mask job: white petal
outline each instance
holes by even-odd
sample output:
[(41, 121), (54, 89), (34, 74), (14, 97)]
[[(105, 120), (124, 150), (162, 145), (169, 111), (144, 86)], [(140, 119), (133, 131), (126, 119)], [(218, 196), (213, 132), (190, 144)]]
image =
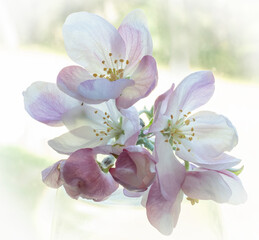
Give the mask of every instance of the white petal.
[[(182, 127), (180, 130), (185, 134), (186, 138), (181, 140), (182, 145), (179, 152), (178, 150), (176, 155), (187, 161), (208, 164), (212, 163), (216, 163), (214, 159), (217, 159), (220, 155), (226, 151), (230, 151), (237, 144), (238, 140), (237, 133), (235, 129), (229, 120), (223, 116), (212, 112), (204, 111), (196, 114), (190, 117), (195, 119), (195, 122), (192, 122), (187, 126)], [(186, 151), (190, 148), (190, 152)], [(194, 136), (190, 135), (194, 133)]]
[[(103, 67), (112, 67), (111, 58), (108, 53), (112, 53), (112, 59), (124, 59), (126, 51), (125, 44), (122, 38), (116, 29), (112, 25), (102, 18), (94, 14), (85, 12), (79, 12), (77, 13), (73, 13), (68, 16), (64, 24), (63, 29), (63, 33), (65, 45), (68, 54), (72, 60), (84, 67), (91, 73), (104, 74)], [(105, 64), (102, 64), (102, 61), (105, 61)]]
[[(77, 150), (84, 148), (91, 148), (107, 144), (110, 138), (109, 136), (101, 137), (99, 136), (97, 137), (93, 130), (95, 130), (94, 129), (88, 126), (84, 126), (73, 130), (60, 136), (49, 141), (48, 144), (56, 151), (63, 154), (70, 154), (76, 151)], [(102, 140), (99, 139), (102, 138)]]

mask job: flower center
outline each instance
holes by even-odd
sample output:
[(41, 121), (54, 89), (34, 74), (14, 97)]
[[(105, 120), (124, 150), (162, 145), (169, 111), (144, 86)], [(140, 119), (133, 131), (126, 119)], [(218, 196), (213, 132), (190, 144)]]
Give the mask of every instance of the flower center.
[(124, 71), (125, 67), (129, 64), (129, 60), (121, 59), (113, 59), (112, 54), (113, 53), (109, 53), (110, 61), (106, 62), (105, 60), (102, 60), (102, 63), (104, 67), (103, 70), (103, 74), (99, 74), (99, 75), (96, 73), (93, 74), (94, 77), (105, 78), (110, 81), (115, 81), (124, 77)]
[[(99, 141), (103, 141), (105, 137), (107, 140), (107, 136), (109, 139), (114, 138), (115, 138), (116, 141), (124, 132), (122, 128), (122, 117), (120, 118), (118, 122), (114, 122), (110, 117), (110, 116), (106, 111), (103, 116), (99, 116), (103, 118), (103, 128), (101, 129), (93, 129), (94, 134), (95, 132), (96, 137), (99, 137)], [(94, 113), (97, 114), (99, 110), (95, 110)]]
[[(186, 113), (188, 114), (183, 114), (182, 117), (175, 121), (173, 115), (171, 115), (171, 119), (168, 120), (168, 124), (166, 128), (160, 131), (167, 139), (164, 141), (170, 143), (174, 150), (179, 151), (180, 151), (181, 147), (181, 140), (184, 139), (190, 141), (192, 141), (195, 135), (194, 129), (195, 128), (191, 127), (186, 128), (186, 126), (189, 126), (191, 122), (195, 122), (195, 118), (191, 118), (188, 116), (192, 113), (190, 112)], [(188, 148), (188, 152), (192, 151)], [(182, 114), (182, 110), (178, 110), (181, 112)]]

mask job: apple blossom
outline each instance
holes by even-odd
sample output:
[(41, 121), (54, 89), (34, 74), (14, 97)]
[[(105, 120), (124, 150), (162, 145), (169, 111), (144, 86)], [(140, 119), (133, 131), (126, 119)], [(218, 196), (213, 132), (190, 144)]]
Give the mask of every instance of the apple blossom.
[(80, 12), (69, 15), (66, 20), (63, 27), (63, 33), (66, 50), (71, 59), (83, 67), (77, 66), (71, 66), (63, 68), (57, 77), (57, 84), (60, 89), (69, 95), (86, 103), (100, 103), (112, 99), (116, 99), (117, 108), (127, 108), (131, 106), (140, 99), (147, 96), (153, 90), (157, 83), (157, 71), (156, 62), (152, 56), (152, 41), (145, 19), (144, 15), (140, 10), (136, 10), (129, 13), (122, 22), (118, 30), (105, 20), (97, 15), (86, 12)]
[(110, 100), (101, 104), (93, 105), (83, 104), (70, 110), (64, 114), (62, 120), (64, 124), (70, 131), (49, 141), (50, 146), (59, 153), (68, 154), (72, 153), (82, 148), (93, 148), (99, 146), (119, 144), (126, 145), (133, 145), (136, 143), (140, 129), (140, 125), (137, 111), (134, 107), (118, 110), (113, 100)]
[[(120, 146), (103, 146), (101, 147), (80, 149), (71, 154), (67, 160), (60, 160), (42, 172), (42, 178), (44, 183), (49, 187), (58, 188), (63, 185), (69, 196), (76, 199), (79, 197), (100, 201), (104, 200), (118, 188), (118, 182), (127, 189), (131, 191), (145, 191), (152, 183), (155, 177), (155, 166), (154, 159), (148, 151), (138, 146), (131, 146), (124, 148)], [(109, 155), (100, 162), (97, 160), (97, 154)], [(114, 156), (117, 158), (115, 167), (111, 168), (114, 164)]]

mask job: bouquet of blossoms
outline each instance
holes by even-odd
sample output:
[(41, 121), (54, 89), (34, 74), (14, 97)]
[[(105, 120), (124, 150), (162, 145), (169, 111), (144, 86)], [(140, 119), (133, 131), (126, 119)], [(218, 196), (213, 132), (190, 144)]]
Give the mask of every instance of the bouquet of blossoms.
[[(166, 92), (157, 97), (151, 110), (144, 109), (139, 114), (133, 105), (139, 100), (148, 96), (157, 84), (158, 76), (156, 62), (152, 55), (152, 40), (142, 11), (136, 10), (125, 17), (118, 29), (99, 16), (85, 12), (74, 13), (68, 16), (63, 27), (63, 33), (66, 50), (69, 56), (77, 65), (64, 67), (57, 76), (57, 84), (44, 82), (35, 82), (23, 93), (26, 111), (36, 120), (51, 126), (65, 125), (68, 132), (49, 141), (49, 145), (59, 153), (68, 155), (68, 159), (59, 161), (42, 171), (43, 182), (50, 187), (57, 188), (63, 186), (69, 196), (75, 199), (80, 197), (97, 201), (105, 200), (122, 185), (125, 197), (141, 197), (149, 222), (163, 234), (169, 235), (177, 223), (183, 197), (187, 198), (192, 205), (202, 200), (211, 200), (221, 203), (239, 204), (246, 201), (246, 193), (238, 176), (240, 170), (233, 170), (234, 165), (240, 164), (240, 160), (226, 153), (236, 146), (238, 139), (236, 129), (226, 117), (209, 111), (191, 112), (208, 101), (212, 97), (214, 90), (214, 77), (210, 71), (201, 71), (190, 74), (176, 87), (173, 83)], [(149, 121), (145, 123), (140, 116), (145, 113)], [(96, 156), (104, 156), (102, 161)]]

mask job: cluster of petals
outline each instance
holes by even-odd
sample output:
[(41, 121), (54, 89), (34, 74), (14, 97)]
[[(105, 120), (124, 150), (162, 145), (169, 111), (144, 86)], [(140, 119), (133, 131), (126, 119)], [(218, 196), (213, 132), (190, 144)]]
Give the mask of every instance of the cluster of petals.
[[(97, 201), (103, 201), (116, 191), (120, 185), (124, 187), (124, 195), (131, 197), (143, 196), (142, 203), (146, 207), (148, 221), (164, 235), (170, 234), (177, 223), (184, 194), (193, 205), (200, 200), (211, 200), (221, 203), (239, 204), (246, 201), (246, 193), (239, 178), (229, 170), (242, 161), (226, 153), (235, 147), (238, 141), (236, 129), (226, 117), (209, 111), (202, 111), (192, 114), (192, 111), (208, 102), (214, 92), (214, 75), (209, 71), (201, 71), (190, 74), (175, 88), (174, 83), (170, 89), (158, 97), (154, 104), (154, 116), (149, 125), (142, 129), (139, 114), (133, 105), (139, 100), (148, 96), (157, 84), (158, 76), (156, 62), (152, 55), (152, 40), (143, 13), (138, 9), (128, 14), (117, 29), (101, 17), (91, 13), (83, 12), (74, 13), (68, 16), (63, 27), (63, 33), (66, 51), (69, 56), (77, 65), (65, 67), (58, 74), (57, 83), (35, 82), (23, 92), (25, 108), (32, 118), (50, 126), (66, 126), (67, 132), (49, 141), (49, 145), (59, 153), (68, 155), (67, 159), (59, 161), (42, 171), (43, 182), (50, 187), (55, 188), (64, 187), (69, 196), (75, 199), (80, 197)], [(152, 145), (153, 153), (140, 145), (141, 138)]]
[[(128, 191), (144, 192), (153, 182), (155, 177), (155, 161), (151, 154), (145, 149), (139, 146), (130, 146), (125, 148), (118, 146), (103, 146), (105, 147), (88, 148), (80, 149), (71, 154), (67, 160), (61, 160), (46, 169), (42, 171), (42, 178), (44, 183), (50, 187), (54, 188), (58, 188), (63, 185), (69, 196), (76, 199), (80, 197), (97, 201), (101, 201), (106, 199), (117, 189), (120, 183)], [(108, 155), (102, 162), (97, 162), (97, 154)], [(108, 156), (116, 155), (117, 157), (116, 165), (112, 168), (112, 161), (110, 157)], [(107, 166), (107, 172), (104, 171)]]
[[(156, 167), (157, 176), (146, 197), (145, 205), (147, 210), (147, 216), (151, 224), (155, 227), (162, 233), (166, 235), (170, 234), (176, 225), (179, 216), (181, 203), (184, 193), (188, 198), (192, 204), (200, 200), (213, 200), (220, 203), (229, 202), (227, 203), (237, 204), (245, 202), (246, 198), (246, 193), (239, 178), (234, 174), (226, 170), (238, 164), (240, 160), (225, 153), (225, 151), (229, 151), (238, 143), (237, 134), (235, 129), (229, 120), (225, 117), (212, 112), (204, 111), (196, 113), (192, 115), (191, 111), (207, 102), (213, 94), (214, 90), (214, 78), (211, 72), (207, 71), (200, 71), (187, 76), (174, 90), (174, 85), (166, 92), (158, 97), (154, 106), (154, 121), (150, 129), (156, 136), (155, 143), (154, 156), (157, 162)], [(190, 169), (184, 167), (182, 162), (186, 162)]]
[(101, 17), (91, 13), (85, 12), (74, 13), (68, 16), (63, 27), (63, 32), (65, 47), (68, 54), (71, 59), (81, 66), (69, 66), (62, 69), (57, 78), (57, 84), (60, 89), (72, 97), (84, 102), (92, 104), (100, 103), (112, 99), (116, 99), (116, 104), (118, 108), (127, 108), (131, 106), (140, 99), (147, 96), (156, 87), (158, 76), (156, 62), (152, 55), (152, 41), (145, 19), (144, 14), (139, 10), (135, 10), (128, 14), (117, 29)]

